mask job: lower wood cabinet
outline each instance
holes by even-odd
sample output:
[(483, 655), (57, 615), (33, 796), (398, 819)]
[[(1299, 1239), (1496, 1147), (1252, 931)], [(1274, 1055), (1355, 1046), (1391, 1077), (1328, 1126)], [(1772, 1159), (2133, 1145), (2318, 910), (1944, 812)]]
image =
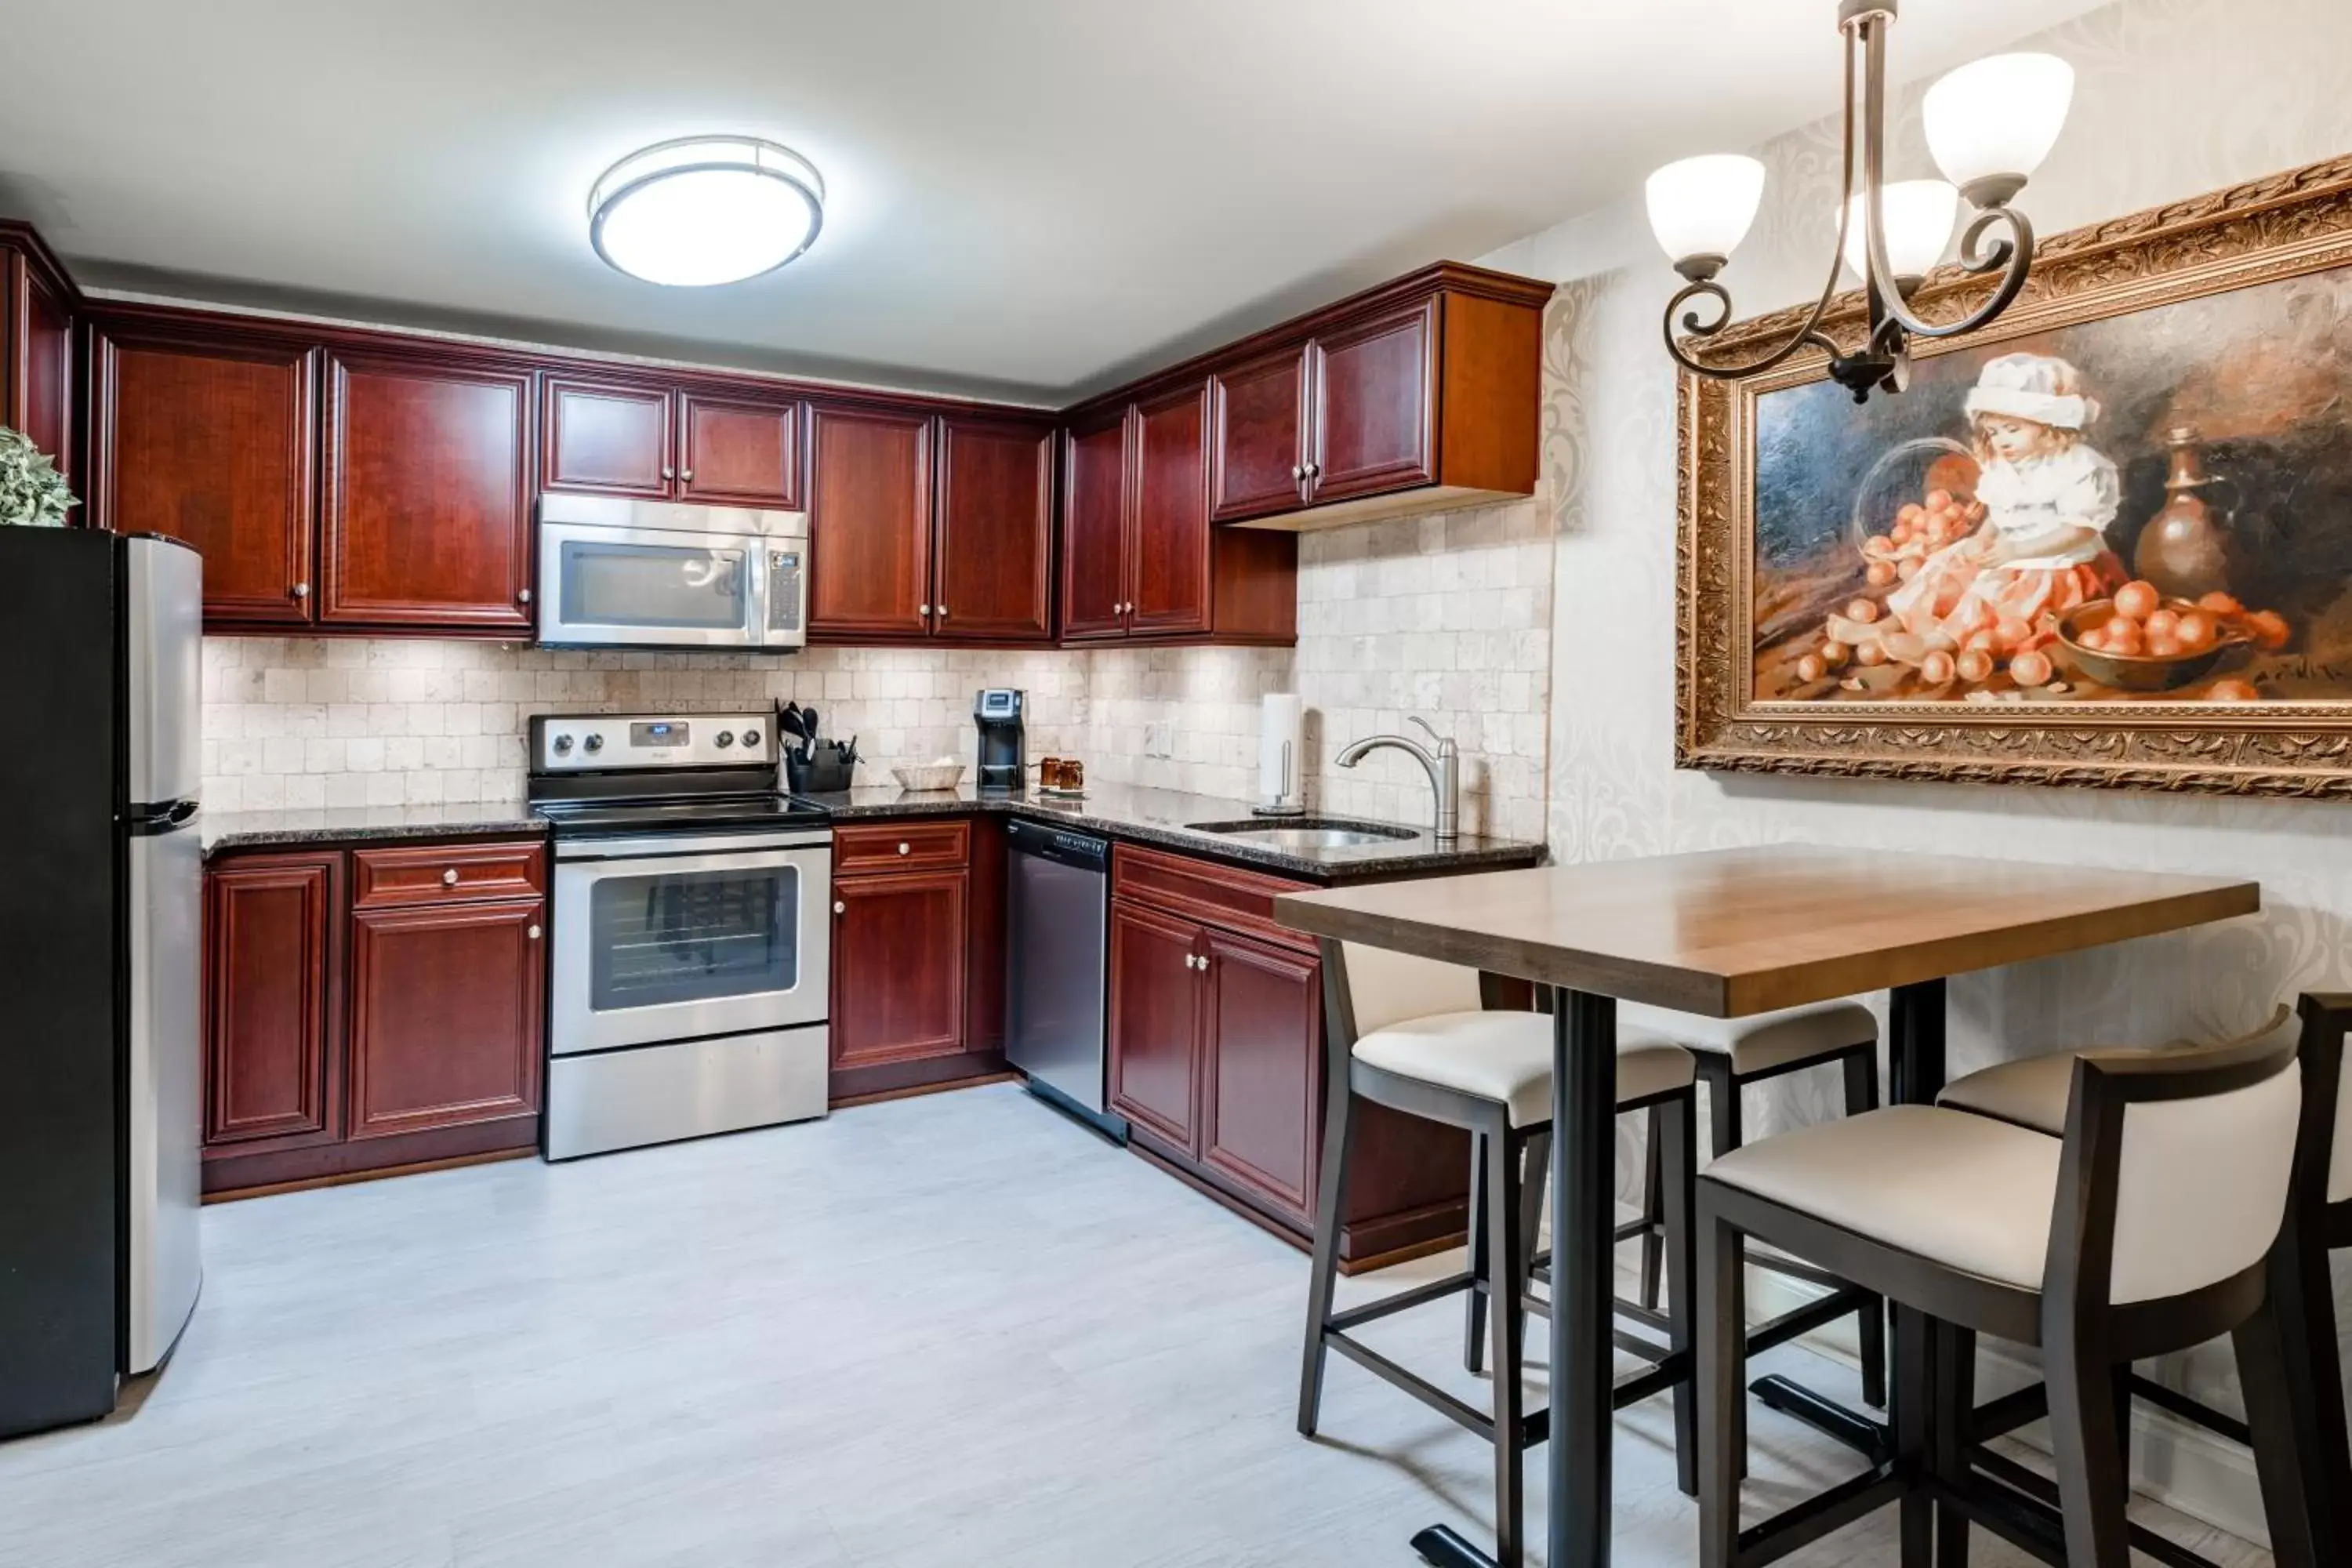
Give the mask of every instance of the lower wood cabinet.
[(543, 1057), (546, 850), (539, 840), (226, 855), (206, 868), (205, 1190), (215, 1192), (291, 1183), (536, 1146)]
[[(1272, 899), (1306, 885), (1218, 863), (1122, 844), (1114, 848), (1109, 951), (1109, 1070), (1112, 1110), (1128, 1119), (1133, 1148), (1295, 1241), (1311, 1238), (1319, 1173), (1324, 1052), (1321, 961), (1313, 942), (1273, 921)], [(1351, 1265), (1450, 1241), (1463, 1230), (1469, 1151), (1460, 1131), (1363, 1105), (1342, 1238), (1342, 1260)]]

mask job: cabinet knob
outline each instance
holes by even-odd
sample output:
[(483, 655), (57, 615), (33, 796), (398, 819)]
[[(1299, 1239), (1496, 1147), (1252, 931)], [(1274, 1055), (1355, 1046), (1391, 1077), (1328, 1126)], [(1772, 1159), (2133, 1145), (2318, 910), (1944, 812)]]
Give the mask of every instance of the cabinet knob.
[(519, 604), (528, 605), (532, 602), (532, 593), (530, 589), (525, 588), (519, 591), (517, 597)]
[(1319, 462), (1309, 462), (1306, 467), (1306, 477), (1312, 479), (1319, 479), (1320, 473)]
[(932, 613), (932, 606), (927, 603), (919, 605), (919, 614), (927, 616)]
[(310, 593), (310, 585), (306, 583), (297, 583), (292, 587), (291, 591), (292, 596), (298, 600), (307, 598)]
[(444, 869), (441, 879), (445, 886), (456, 886), (459, 880), (459, 873), (455, 868)]
[(678, 477), (682, 481), (690, 482), (694, 479), (694, 470), (689, 468), (680, 471)]
[(666, 480), (673, 479), (677, 476), (672, 467), (666, 465), (661, 468), (661, 477)]
[(947, 607), (943, 604), (936, 606), (936, 614), (939, 618), (943, 620), (948, 617), (949, 612)]
[(845, 902), (836, 900), (833, 906), (834, 911), (837, 916), (845, 912)]
[(1302, 464), (1294, 464), (1292, 469), (1293, 478), (1295, 482), (1302, 479), (1306, 477), (1307, 471), (1306, 467)]
[(538, 924), (534, 923), (527, 929), (527, 936), (529, 940), (535, 942), (541, 940), (542, 933), (542, 928)]
[(897, 847), (897, 853), (902, 857), (910, 854), (910, 843), (902, 841)]

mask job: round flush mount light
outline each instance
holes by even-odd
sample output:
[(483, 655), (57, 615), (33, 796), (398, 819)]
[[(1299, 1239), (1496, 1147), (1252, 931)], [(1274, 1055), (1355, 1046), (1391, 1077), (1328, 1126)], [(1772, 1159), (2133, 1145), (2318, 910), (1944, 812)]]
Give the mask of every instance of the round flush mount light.
[(743, 136), (698, 136), (666, 142), (639, 151), (614, 164), (595, 184), (589, 197), (590, 242), (603, 260), (624, 273), (661, 285), (696, 287), (740, 281), (781, 268), (813, 245), (823, 225), (824, 190), (822, 179), (810, 161), (780, 144)]

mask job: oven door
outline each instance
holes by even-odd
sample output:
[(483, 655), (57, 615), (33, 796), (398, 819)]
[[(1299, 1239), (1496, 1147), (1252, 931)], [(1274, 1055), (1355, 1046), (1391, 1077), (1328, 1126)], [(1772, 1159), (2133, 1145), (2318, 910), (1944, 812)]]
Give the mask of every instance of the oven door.
[(562, 1055), (821, 1023), (827, 1020), (830, 955), (830, 830), (788, 834), (677, 836), (558, 844), (554, 901), (551, 1051)]
[(543, 522), (540, 525), (541, 644), (572, 647), (625, 645), (680, 647), (755, 647), (769, 644), (766, 590), (772, 569), (767, 542), (755, 536)]

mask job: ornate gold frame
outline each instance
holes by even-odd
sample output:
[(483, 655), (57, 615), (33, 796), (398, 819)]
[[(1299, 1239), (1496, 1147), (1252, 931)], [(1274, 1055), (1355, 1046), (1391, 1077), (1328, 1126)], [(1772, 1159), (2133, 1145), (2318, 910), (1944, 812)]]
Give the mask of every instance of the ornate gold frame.
[[(1845, 776), (2352, 798), (2352, 703), (2005, 705), (1760, 702), (1752, 699), (1753, 405), (1761, 394), (1827, 378), (1826, 356), (1811, 353), (1772, 372), (1729, 383), (1683, 374), (1678, 402), (1676, 766), (1684, 768)], [(2352, 263), (2352, 155), (2046, 238), (2023, 293), (1991, 329), (1917, 347), (1923, 358)], [(1706, 342), (1704, 357), (1735, 363), (1747, 346), (1787, 331), (1810, 307), (1755, 319)], [(1950, 266), (1931, 278), (1915, 302), (1949, 320), (1983, 292), (1983, 281)], [(1851, 325), (1865, 309), (1858, 291), (1833, 309), (1826, 325)]]

